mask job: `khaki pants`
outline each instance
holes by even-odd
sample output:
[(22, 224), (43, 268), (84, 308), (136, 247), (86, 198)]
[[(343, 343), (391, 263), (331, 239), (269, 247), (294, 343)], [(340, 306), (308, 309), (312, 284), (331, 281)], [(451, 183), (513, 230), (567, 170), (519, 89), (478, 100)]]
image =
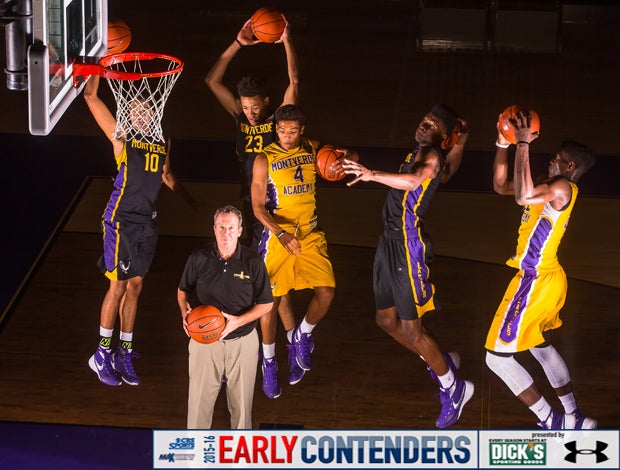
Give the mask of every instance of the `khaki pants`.
[(231, 429), (252, 429), (252, 408), (258, 356), (258, 335), (255, 329), (251, 333), (236, 339), (219, 341), (209, 344), (202, 344), (190, 339), (188, 348), (189, 354), (189, 383), (187, 429), (211, 429), (214, 407), (222, 385), (222, 377), (226, 377), (226, 392), (228, 407), (231, 417)]

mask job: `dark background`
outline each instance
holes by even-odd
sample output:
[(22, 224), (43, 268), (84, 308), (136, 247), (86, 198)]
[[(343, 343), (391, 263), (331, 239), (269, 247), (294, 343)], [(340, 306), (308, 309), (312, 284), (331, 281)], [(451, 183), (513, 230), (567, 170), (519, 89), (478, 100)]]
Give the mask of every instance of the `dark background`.
[[(534, 165), (543, 172), (548, 159), (562, 140), (569, 137), (590, 144), (599, 157), (599, 165), (583, 179), (582, 195), (618, 197), (617, 173), (620, 160), (617, 125), (617, 106), (620, 102), (618, 61), (620, 29), (620, 7), (613, 1), (523, 1), (519, 2), (364, 0), (353, 2), (270, 2), (287, 14), (300, 61), (302, 104), (308, 115), (307, 134), (324, 142), (358, 147), (362, 160), (375, 169), (394, 169), (409, 146), (418, 120), (436, 102), (450, 103), (468, 119), (470, 136), (462, 169), (444, 190), (489, 191), (497, 114), (509, 104), (524, 103), (537, 110), (541, 117), (541, 137), (531, 149), (539, 157)], [(92, 119), (82, 99), (78, 98), (49, 136), (37, 137), (28, 135), (27, 93), (11, 91), (0, 85), (0, 160), (4, 173), (0, 194), (5, 213), (2, 220), (0, 312), (4, 311), (87, 176), (114, 176), (115, 170), (110, 145)], [(110, 18), (123, 18), (133, 30), (132, 50), (165, 52), (183, 58), (186, 67), (169, 100), (163, 128), (175, 141), (172, 165), (182, 180), (236, 180), (232, 118), (222, 110), (204, 83), (204, 76), (217, 57), (233, 40), (246, 19), (264, 3), (252, 1), (218, 3), (196, 0), (175, 4), (165, 1), (129, 2), (109, 0)], [(279, 100), (287, 81), (283, 46), (263, 44), (242, 49), (230, 66), (224, 80), (232, 89), (240, 75), (253, 71), (270, 77)], [(487, 31), (477, 31), (467, 19), (494, 2), (504, 22), (501, 31), (504, 42), (489, 43)], [(434, 29), (449, 39), (444, 48), (423, 47), (422, 39), (431, 37)], [(429, 21), (428, 11), (440, 12), (442, 20), (438, 25)], [(102, 95), (113, 110), (114, 106), (106, 85), (102, 84)], [(546, 32), (557, 27), (558, 33), (551, 42)], [(476, 45), (475, 40), (483, 35), (485, 42)]]

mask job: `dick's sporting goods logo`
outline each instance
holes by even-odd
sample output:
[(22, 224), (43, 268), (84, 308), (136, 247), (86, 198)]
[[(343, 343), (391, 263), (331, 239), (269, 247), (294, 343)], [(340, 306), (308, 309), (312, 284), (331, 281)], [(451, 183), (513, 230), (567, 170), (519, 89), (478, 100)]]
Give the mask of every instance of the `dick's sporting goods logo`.
[(489, 449), (490, 465), (522, 465), (526, 466), (537, 465), (546, 465), (547, 457), (547, 444), (544, 442), (538, 442), (530, 441), (526, 442), (517, 439), (504, 442), (489, 442)]

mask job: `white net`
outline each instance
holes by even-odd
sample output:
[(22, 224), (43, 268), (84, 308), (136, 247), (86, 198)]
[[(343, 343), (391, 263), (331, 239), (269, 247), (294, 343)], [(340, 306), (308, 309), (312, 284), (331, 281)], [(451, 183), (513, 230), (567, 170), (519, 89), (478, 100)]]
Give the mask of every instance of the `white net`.
[(163, 142), (164, 138), (161, 126), (165, 105), (172, 89), (178, 78), (183, 67), (183, 63), (174, 57), (154, 54), (134, 53), (125, 53), (107, 57), (101, 62), (105, 69), (104, 74), (113, 93), (117, 104), (116, 116), (117, 124), (115, 132), (115, 138), (123, 140), (129, 140), (137, 137), (150, 143)]

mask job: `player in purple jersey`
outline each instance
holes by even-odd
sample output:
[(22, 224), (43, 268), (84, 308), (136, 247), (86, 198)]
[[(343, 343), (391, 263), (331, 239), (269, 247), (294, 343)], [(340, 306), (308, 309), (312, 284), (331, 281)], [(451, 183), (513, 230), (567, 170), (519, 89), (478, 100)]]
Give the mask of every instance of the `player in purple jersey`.
[[(355, 176), (349, 186), (361, 181), (373, 181), (390, 187), (383, 209), (384, 230), (377, 249), (374, 264), (373, 282), (376, 306), (376, 320), (378, 325), (399, 343), (426, 361), (431, 376), (439, 382), (441, 411), (436, 421), (436, 427), (445, 428), (457, 422), (464, 406), (472, 397), (475, 388), (471, 382), (460, 379), (455, 373), (461, 361), (456, 353), (443, 354), (438, 344), (422, 323), (422, 315), (439, 308), (435, 293), (435, 287), (430, 278), (429, 262), (432, 256), (431, 241), (423, 226), (425, 213), (440, 182), (446, 182), (459, 168), (468, 134), (466, 124), (450, 106), (437, 104), (423, 118), (415, 131), (415, 150), (408, 155), (397, 173), (388, 173), (369, 169), (358, 163), (346, 159), (342, 166), (345, 172)], [(443, 150), (456, 134), (457, 140), (447, 153)]]
[[(100, 335), (98, 347), (89, 360), (89, 365), (102, 383), (112, 386), (121, 385), (123, 381), (131, 385), (139, 385), (140, 381), (133, 367), (132, 359), (139, 356), (133, 350), (133, 334), (138, 302), (143, 280), (153, 259), (158, 237), (156, 202), (162, 182), (178, 193), (193, 207), (198, 207), (196, 203), (170, 169), (170, 142), (151, 143), (137, 137), (127, 140), (115, 136), (117, 121), (105, 104), (98, 96), (99, 76), (91, 76), (84, 89), (84, 98), (96, 122), (112, 144), (118, 172), (114, 182), (114, 188), (102, 217), (103, 253), (97, 264), (109, 281), (109, 286), (102, 303), (100, 317)], [(148, 103), (140, 98), (130, 104), (130, 124), (142, 137), (148, 137), (148, 122), (151, 115)], [(111, 350), (111, 342), (117, 318), (120, 318), (120, 341), (115, 354)]]

